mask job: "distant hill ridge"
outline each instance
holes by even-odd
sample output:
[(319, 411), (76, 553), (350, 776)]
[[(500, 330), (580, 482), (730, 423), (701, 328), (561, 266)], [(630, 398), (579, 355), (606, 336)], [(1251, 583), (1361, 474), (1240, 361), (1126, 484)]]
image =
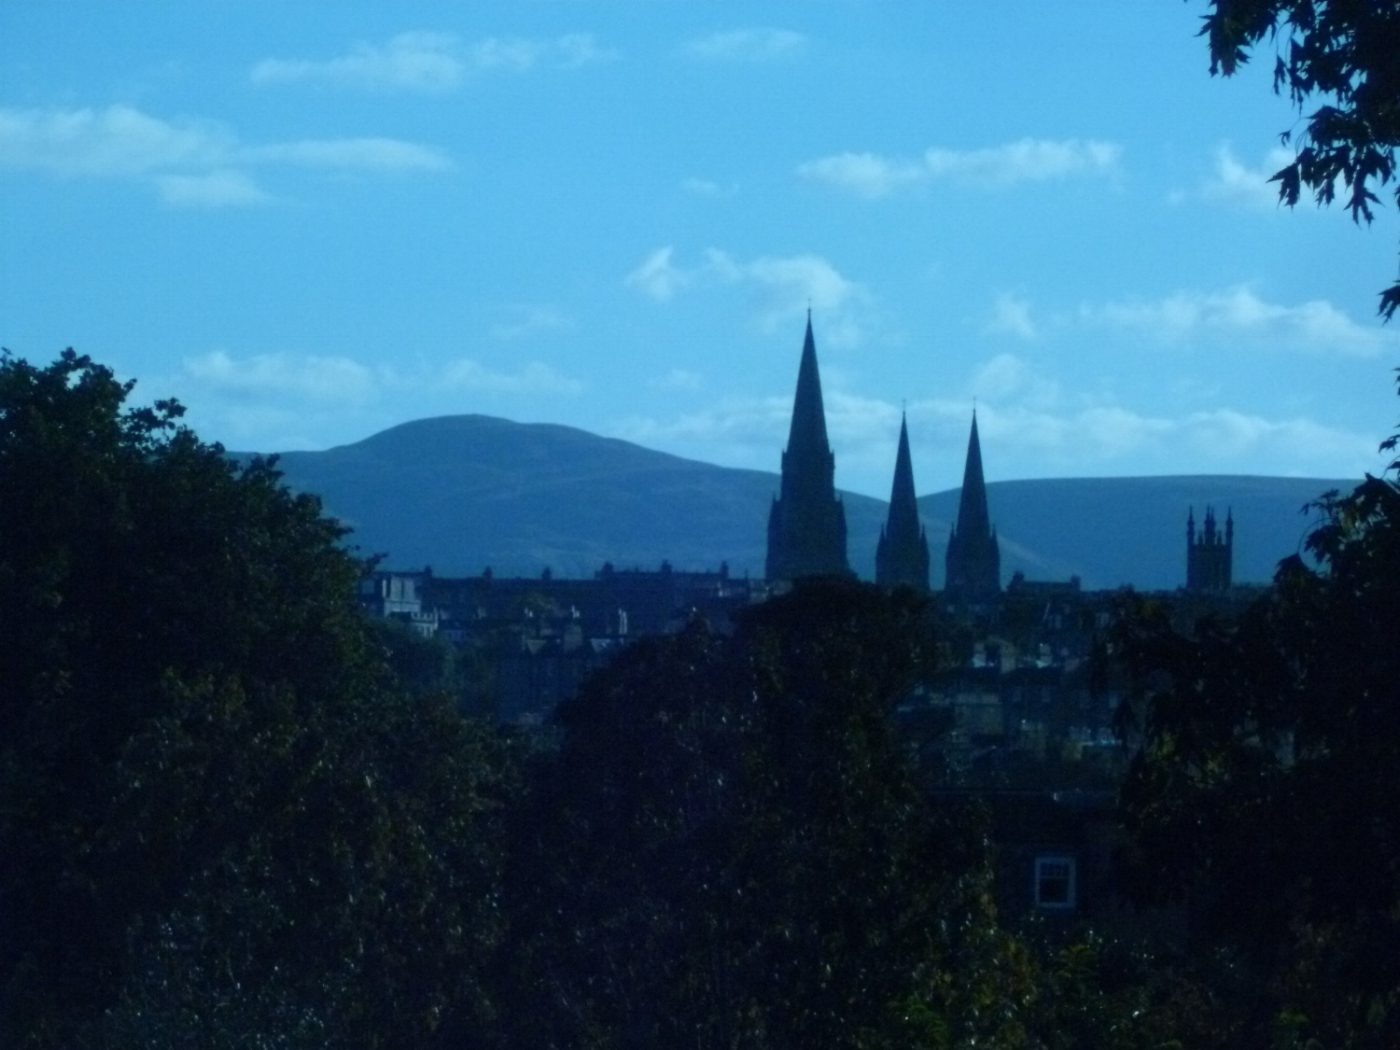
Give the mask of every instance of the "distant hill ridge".
[[(432, 568), (441, 575), (473, 575), (489, 567), (498, 575), (536, 575), (548, 567), (556, 576), (590, 576), (608, 560), (619, 567), (657, 568), (664, 559), (679, 569), (712, 569), (727, 561), (732, 574), (763, 575), (768, 507), (780, 484), (777, 473), (719, 467), (561, 425), (523, 424), (483, 415), (457, 415), (403, 423), (355, 443), (319, 452), (283, 452), (279, 462), (289, 486), (321, 496), (327, 510), (350, 525), (362, 553), (384, 553), (386, 568)], [(1309, 525), (1301, 507), (1328, 489), (1354, 486), (1352, 480), (1205, 475), (989, 482), (990, 511), (1001, 541), (1004, 581), (1019, 569), (1030, 579), (1064, 579), (1077, 574), (1087, 588), (1175, 588), (1184, 582), (1186, 512), (1194, 504), (1199, 519), (1208, 503), (1222, 516), (1229, 507), (1236, 520), (1235, 578), (1239, 582), (1267, 582), (1280, 558), (1297, 551)], [(844, 492), (851, 566), (864, 578), (873, 578), (875, 548), (886, 513), (885, 501)], [(934, 562), (934, 586), (941, 586), (944, 548), (960, 490), (953, 489), (918, 499)]]

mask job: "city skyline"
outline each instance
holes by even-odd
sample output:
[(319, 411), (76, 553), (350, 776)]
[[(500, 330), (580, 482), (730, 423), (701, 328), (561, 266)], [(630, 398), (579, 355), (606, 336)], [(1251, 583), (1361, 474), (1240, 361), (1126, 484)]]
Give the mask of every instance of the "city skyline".
[(467, 413), (560, 423), (721, 465), (778, 471), (810, 304), (839, 488), (887, 499), (904, 410), (919, 494), (957, 487), (975, 400), (988, 479), (1224, 473), (1341, 477), (1384, 468), (1375, 446), (1393, 429), (1400, 330), (1375, 319), (1376, 296), (1395, 271), (1396, 216), (1383, 207), (1372, 229), (1356, 229), (1341, 209), (1279, 209), (1266, 175), (1282, 163), (1278, 135), (1301, 121), (1270, 89), (1267, 55), (1233, 81), (1210, 77), (1198, 3), (1059, 5), (1029, 0), (995, 10), (882, 3), (349, 5), (335, 9), (258, 5), (6, 5), (0, 17), (0, 345), (39, 362), (70, 345), (138, 381), (137, 398), (178, 397), (200, 435), (239, 450), (327, 449), (417, 417)]

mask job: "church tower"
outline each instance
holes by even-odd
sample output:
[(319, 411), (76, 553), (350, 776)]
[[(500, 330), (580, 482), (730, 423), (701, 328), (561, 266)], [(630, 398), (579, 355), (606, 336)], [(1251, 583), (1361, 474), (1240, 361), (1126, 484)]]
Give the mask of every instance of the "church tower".
[(876, 555), (876, 581), (882, 587), (909, 586), (920, 592), (929, 591), (929, 552), (925, 534), (919, 523), (906, 422), (902, 417), (898, 449), (887, 523), (882, 529)]
[(1000, 593), (1000, 561), (998, 540), (990, 521), (976, 416), (974, 409), (957, 521), (950, 535), (947, 548), (945, 593), (949, 599), (967, 602), (982, 601)]
[(1232, 585), (1233, 527), (1232, 512), (1228, 511), (1223, 534), (1218, 530), (1213, 508), (1207, 506), (1201, 534), (1197, 536), (1193, 508), (1188, 512), (1187, 533), (1187, 590), (1192, 591), (1228, 591)]
[(772, 581), (819, 575), (851, 575), (846, 554), (847, 528), (843, 505), (836, 497), (834, 487), (834, 456), (829, 445), (810, 314), (809, 310), (787, 447), (781, 459), (781, 494), (771, 503), (765, 576)]

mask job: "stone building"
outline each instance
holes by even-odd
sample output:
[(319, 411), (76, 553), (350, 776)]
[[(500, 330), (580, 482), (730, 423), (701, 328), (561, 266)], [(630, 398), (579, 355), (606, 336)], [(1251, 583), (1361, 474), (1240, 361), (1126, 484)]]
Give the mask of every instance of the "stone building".
[(1223, 532), (1218, 530), (1213, 509), (1208, 506), (1201, 531), (1197, 535), (1193, 508), (1188, 512), (1187, 533), (1187, 590), (1197, 592), (1227, 592), (1232, 585), (1233, 529), (1232, 513), (1228, 511)]

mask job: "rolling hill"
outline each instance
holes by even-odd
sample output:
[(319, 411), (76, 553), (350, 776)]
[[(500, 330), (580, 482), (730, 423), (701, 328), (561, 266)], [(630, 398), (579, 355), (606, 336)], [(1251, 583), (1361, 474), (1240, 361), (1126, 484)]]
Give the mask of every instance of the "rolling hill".
[[(385, 568), (411, 569), (430, 565), (441, 575), (472, 575), (490, 566), (497, 575), (536, 575), (547, 567), (557, 576), (589, 576), (609, 560), (620, 568), (655, 568), (665, 559), (678, 569), (715, 569), (724, 561), (735, 574), (763, 574), (768, 508), (779, 483), (775, 473), (717, 467), (555, 424), (521, 424), (486, 416), (466, 415), (419, 420), (325, 452), (284, 452), (279, 461), (289, 486), (321, 496), (327, 510), (355, 529), (352, 540), (364, 554), (383, 554)], [(1236, 525), (1235, 580), (1264, 583), (1280, 558), (1296, 551), (1308, 525), (1301, 506), (1329, 488), (1350, 486), (1343, 480), (1224, 476), (991, 481), (987, 496), (1002, 545), (1003, 580), (1019, 569), (1030, 579), (1064, 579), (1077, 574), (1089, 589), (1131, 584), (1141, 589), (1175, 588), (1184, 578), (1184, 532), (1187, 507), (1233, 509)], [(845, 492), (851, 566), (866, 579), (874, 575), (874, 551), (887, 508), (883, 501)], [(956, 489), (919, 498), (934, 563), (934, 585), (939, 587), (946, 538), (959, 493)]]

